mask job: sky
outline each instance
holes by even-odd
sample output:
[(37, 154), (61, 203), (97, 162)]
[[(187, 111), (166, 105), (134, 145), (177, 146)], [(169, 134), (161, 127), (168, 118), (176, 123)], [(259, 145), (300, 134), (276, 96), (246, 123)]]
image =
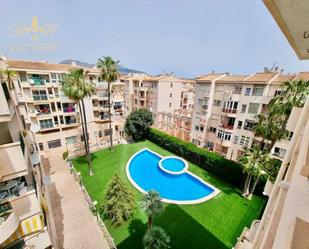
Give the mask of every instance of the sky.
[[(228, 72), (232, 74), (249, 74), (259, 71), (263, 71), (264, 66), (270, 67), (275, 63), (287, 73), (309, 71), (309, 61), (300, 61), (261, 0), (164, 0), (54, 0), (1, 0), (0, 53), (10, 58), (53, 62), (57, 63), (65, 59), (73, 59), (91, 63), (95, 63), (99, 57), (109, 55), (120, 61), (120, 65), (143, 71), (151, 74), (168, 73), (173, 72), (180, 77), (193, 77), (213, 71), (218, 72)], [(31, 27), (33, 15), (37, 17), (39, 27), (50, 25), (56, 29), (48, 35), (38, 34), (38, 40), (33, 41), (31, 32), (26, 32), (22, 35), (16, 36), (17, 27)], [(35, 43), (56, 46), (53, 51), (32, 51), (28, 48), (24, 50), (13, 48), (11, 44), (26, 44), (31, 47)]]

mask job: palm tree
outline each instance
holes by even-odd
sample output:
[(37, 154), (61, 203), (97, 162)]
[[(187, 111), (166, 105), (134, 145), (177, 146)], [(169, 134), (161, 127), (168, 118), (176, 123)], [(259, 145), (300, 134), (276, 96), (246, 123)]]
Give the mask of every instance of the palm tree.
[(159, 214), (163, 211), (163, 207), (159, 193), (153, 190), (151, 190), (146, 194), (144, 195), (141, 201), (141, 207), (145, 212), (148, 218), (148, 230), (151, 230), (153, 222), (154, 217)]
[(81, 68), (76, 69), (72, 69), (68, 75), (64, 79), (62, 86), (62, 90), (65, 95), (77, 103), (79, 107), (81, 117), (82, 129), (85, 147), (89, 170), (89, 175), (93, 175), (91, 166), (91, 162), (89, 142), (89, 138), (88, 134), (86, 114), (85, 110), (84, 99), (85, 97), (89, 97), (95, 93), (95, 88), (94, 84), (86, 80), (88, 72)]
[(260, 158), (263, 152), (262, 152), (258, 146), (254, 146), (256, 147), (246, 149), (245, 154), (240, 160), (241, 165), (242, 163), (243, 168), (243, 172), (247, 174), (245, 180), (243, 194), (244, 197), (248, 197), (250, 193), (250, 188), (252, 177), (258, 174), (259, 170), (261, 169)]
[(144, 248), (147, 249), (165, 249), (170, 248), (169, 243), (170, 243), (170, 239), (169, 237), (163, 229), (159, 227), (153, 227), (152, 229), (147, 231), (143, 239)]
[(108, 105), (109, 111), (109, 119), (110, 139), (110, 145), (111, 151), (113, 148), (112, 130), (111, 117), (111, 100), (110, 95), (111, 89), (110, 91), (111, 86), (110, 86), (112, 82), (115, 82), (119, 76), (118, 67), (118, 65), (119, 61), (114, 61), (111, 56), (107, 56), (100, 59), (98, 59), (97, 66), (97, 67), (101, 69), (101, 74), (102, 80), (106, 81), (108, 84), (108, 97), (109, 107)]
[(17, 74), (16, 72), (10, 69), (2, 69), (4, 70), (0, 70), (1, 74), (5, 75), (6, 78), (8, 83), (9, 89), (9, 90), (13, 90), (14, 88), (14, 84), (13, 79)]
[[(282, 94), (275, 97), (270, 101), (269, 106), (269, 117), (276, 117), (281, 116), (281, 124), (280, 128), (276, 134), (275, 138), (271, 142), (270, 150), (272, 148), (276, 141), (282, 139), (285, 135), (287, 122), (293, 108), (294, 107), (303, 107), (306, 99), (309, 94), (309, 81), (297, 80), (299, 81), (288, 81), (283, 83), (285, 89)], [(277, 120), (278, 122), (278, 117)]]

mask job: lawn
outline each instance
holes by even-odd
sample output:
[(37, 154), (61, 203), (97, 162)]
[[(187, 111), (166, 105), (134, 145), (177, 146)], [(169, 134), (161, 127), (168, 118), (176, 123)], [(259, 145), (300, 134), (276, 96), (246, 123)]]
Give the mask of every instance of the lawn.
[[(221, 179), (209, 173), (193, 164), (189, 164), (189, 170), (216, 187), (221, 190), (220, 194), (210, 200), (200, 204), (186, 205), (165, 204), (165, 210), (161, 215), (157, 217), (154, 223), (165, 229), (171, 238), (171, 249), (199, 249), (203, 248), (212, 249), (223, 249), (233, 247), (244, 226), (249, 226), (253, 220), (259, 218), (266, 201), (259, 197), (254, 196), (250, 201), (242, 197), (239, 190), (228, 184)], [(135, 189), (127, 179), (125, 171), (125, 166), (128, 160), (133, 154), (141, 149), (146, 147), (164, 156), (173, 154), (147, 140), (138, 143), (115, 146), (113, 153), (107, 149), (97, 152), (92, 155), (94, 176), (89, 177), (85, 158), (81, 157), (73, 160), (73, 163), (76, 169), (81, 172), (82, 180), (88, 191), (93, 201), (97, 200), (100, 206), (103, 201), (107, 183), (116, 173), (123, 180), (136, 196), (137, 203), (143, 195)], [(107, 221), (104, 222), (115, 241), (118, 249), (143, 249), (142, 238), (146, 230), (146, 216), (137, 207), (133, 218), (121, 226), (115, 227)]]

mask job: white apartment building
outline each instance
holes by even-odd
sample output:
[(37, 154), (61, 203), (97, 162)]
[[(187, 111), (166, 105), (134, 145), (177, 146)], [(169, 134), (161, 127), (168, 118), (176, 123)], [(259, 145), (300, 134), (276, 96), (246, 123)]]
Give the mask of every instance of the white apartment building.
[(14, 90), (9, 90), (6, 80), (0, 79), (1, 83), (0, 92), (0, 185), (0, 248), (35, 248), (40, 249), (47, 248), (51, 248), (51, 242), (47, 228), (46, 213), (49, 211), (42, 205), (45, 201), (44, 194), (41, 187), (42, 181), (40, 171), (40, 159), (37, 152), (34, 152), (31, 146), (31, 134), (23, 131), (23, 127)]
[[(182, 108), (184, 95), (187, 102), (188, 102), (192, 99), (192, 95), (186, 92), (190, 90), (192, 91), (194, 83), (189, 80), (179, 78), (172, 74), (165, 74), (157, 76), (150, 76), (144, 75), (138, 74), (140, 75), (135, 75), (124, 78), (125, 84), (125, 116), (127, 116), (132, 110), (136, 110), (140, 108), (146, 108), (153, 112), (154, 118), (156, 120), (158, 113), (161, 112), (173, 113), (176, 110)], [(190, 103), (185, 103), (186, 108)]]
[[(19, 109), (23, 123), (26, 129), (33, 129), (36, 133), (36, 140), (39, 150), (42, 152), (58, 148), (64, 151), (67, 150), (73, 155), (83, 153), (83, 140), (80, 116), (78, 106), (71, 100), (65, 96), (61, 90), (61, 83), (64, 75), (68, 73), (70, 69), (77, 68), (75, 64), (70, 65), (58, 64), (53, 64), (45, 62), (37, 62), (17, 60), (13, 60), (3, 57), (0, 61), (0, 68), (9, 68), (17, 72), (17, 76), (14, 80), (16, 92), (16, 97), (19, 104)], [(107, 83), (101, 81), (99, 69), (93, 68), (85, 68), (88, 72), (89, 80), (96, 84), (97, 88), (96, 94), (90, 98), (85, 99), (85, 104), (90, 145), (92, 151), (108, 145), (109, 132), (107, 87)], [(118, 81), (111, 88), (112, 92), (111, 96), (116, 98), (111, 100), (112, 120), (117, 117), (118, 123), (115, 128), (114, 121), (112, 126), (115, 142), (116, 144), (124, 133), (120, 125), (123, 109), (123, 96), (121, 92), (125, 83)]]
[[(265, 111), (271, 98), (282, 92), (282, 82), (294, 79), (296, 75), (283, 75), (279, 73), (256, 73), (251, 75), (210, 74), (196, 79), (195, 99), (192, 122), (191, 141), (198, 146), (203, 147), (221, 154), (227, 158), (232, 160), (236, 160), (243, 155), (244, 147), (250, 147), (254, 139), (253, 127), (257, 120), (256, 115)], [(288, 140), (283, 140), (275, 144), (273, 151), (274, 156), (282, 159), (287, 148)], [(293, 127), (291, 127), (291, 133), (293, 132)]]

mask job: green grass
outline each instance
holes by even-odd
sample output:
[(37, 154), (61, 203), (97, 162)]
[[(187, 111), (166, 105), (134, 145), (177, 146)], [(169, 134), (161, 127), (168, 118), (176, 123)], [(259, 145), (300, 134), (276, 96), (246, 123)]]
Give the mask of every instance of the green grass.
[[(204, 170), (193, 164), (189, 164), (189, 170), (216, 187), (221, 190), (220, 194), (210, 200), (200, 204), (188, 205), (182, 205), (166, 204), (164, 212), (156, 218), (154, 223), (166, 230), (171, 238), (171, 248), (176, 249), (198, 249), (202, 248), (213, 249), (230, 248), (234, 245), (244, 226), (249, 226), (253, 220), (259, 217), (264, 207), (265, 202), (262, 198), (254, 196), (251, 201), (241, 197), (240, 191), (217, 177), (210, 174)], [(97, 152), (92, 155), (93, 162), (94, 176), (89, 177), (85, 158), (81, 157), (73, 160), (74, 167), (82, 173), (82, 180), (88, 191), (93, 201), (97, 200), (100, 206), (103, 201), (107, 183), (116, 173), (124, 181), (134, 194), (138, 202), (142, 195), (131, 185), (126, 176), (125, 170), (125, 166), (128, 160), (133, 154), (141, 149), (146, 147), (164, 156), (173, 154), (152, 143), (148, 140), (128, 145), (119, 145), (115, 147), (113, 152), (108, 150), (104, 150)], [(147, 217), (139, 210), (138, 204), (133, 218), (119, 227), (115, 227), (107, 221), (104, 222), (115, 241), (118, 249), (143, 249), (142, 238), (146, 230), (146, 225)]]

